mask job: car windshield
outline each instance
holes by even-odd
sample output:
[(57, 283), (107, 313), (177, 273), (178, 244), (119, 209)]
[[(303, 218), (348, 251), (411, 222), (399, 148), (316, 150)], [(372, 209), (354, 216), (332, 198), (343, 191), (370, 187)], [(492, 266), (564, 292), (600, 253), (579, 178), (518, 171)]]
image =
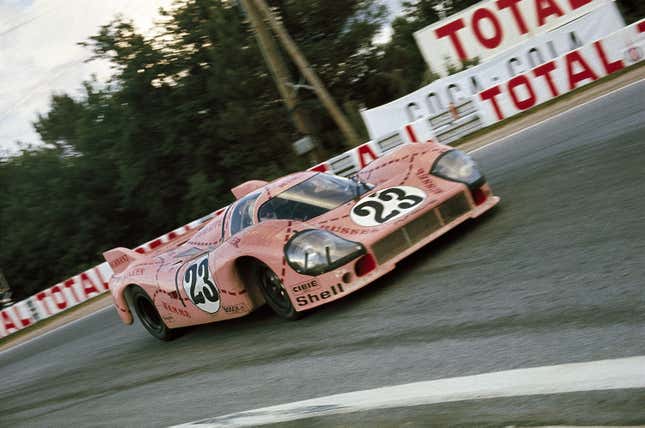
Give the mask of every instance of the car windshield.
[(319, 173), (300, 183), (286, 190), (265, 202), (259, 209), (258, 216), (260, 221), (271, 219), (289, 219), (305, 221), (323, 214), (361, 195), (372, 187), (362, 182), (323, 173)]

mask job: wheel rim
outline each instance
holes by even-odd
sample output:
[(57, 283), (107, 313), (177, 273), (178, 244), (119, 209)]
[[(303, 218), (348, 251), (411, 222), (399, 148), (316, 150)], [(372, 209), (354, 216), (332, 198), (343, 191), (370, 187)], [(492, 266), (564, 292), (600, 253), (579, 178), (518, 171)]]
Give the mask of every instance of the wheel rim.
[(283, 286), (282, 282), (274, 272), (267, 268), (263, 270), (261, 283), (265, 291), (265, 295), (281, 312), (286, 313), (292, 308), (291, 303), (286, 291)]
[(140, 319), (146, 328), (152, 331), (159, 332), (163, 329), (160, 316), (152, 303), (148, 300), (144, 298), (140, 297), (137, 301), (137, 305), (138, 311), (140, 315)]

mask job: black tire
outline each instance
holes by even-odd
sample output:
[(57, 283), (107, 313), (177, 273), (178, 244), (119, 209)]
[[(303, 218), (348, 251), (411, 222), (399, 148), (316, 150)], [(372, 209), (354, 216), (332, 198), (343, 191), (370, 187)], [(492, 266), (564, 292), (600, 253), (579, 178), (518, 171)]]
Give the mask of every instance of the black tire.
[(178, 330), (169, 328), (165, 323), (161, 317), (153, 302), (145, 291), (136, 285), (131, 293), (132, 303), (139, 319), (144, 327), (150, 334), (158, 339), (165, 341), (169, 341), (172, 340), (178, 336)]
[(257, 276), (260, 289), (266, 302), (277, 315), (288, 320), (295, 320), (301, 317), (300, 313), (296, 311), (282, 282), (276, 274), (266, 265), (259, 264), (257, 271)]

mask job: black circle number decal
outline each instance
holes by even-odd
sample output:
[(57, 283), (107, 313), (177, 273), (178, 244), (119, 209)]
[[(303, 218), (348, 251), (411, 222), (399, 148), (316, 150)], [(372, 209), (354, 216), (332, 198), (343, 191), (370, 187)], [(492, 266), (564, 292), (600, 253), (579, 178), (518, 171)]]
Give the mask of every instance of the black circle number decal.
[(351, 220), (362, 226), (377, 226), (386, 223), (404, 215), (414, 209), (425, 200), (426, 194), (420, 189), (409, 186), (398, 186), (385, 189), (360, 200), (353, 208), (351, 212)]
[(192, 262), (187, 268), (183, 277), (183, 287), (192, 302), (200, 309), (210, 313), (214, 313), (218, 311), (220, 307), (220, 294), (216, 285), (210, 277), (208, 262), (208, 254)]

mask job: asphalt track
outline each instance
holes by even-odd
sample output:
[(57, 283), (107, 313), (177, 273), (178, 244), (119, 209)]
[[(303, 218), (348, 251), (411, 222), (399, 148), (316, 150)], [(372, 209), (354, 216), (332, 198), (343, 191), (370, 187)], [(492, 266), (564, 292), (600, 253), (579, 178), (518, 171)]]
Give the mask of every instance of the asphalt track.
[[(137, 326), (122, 326), (114, 311), (107, 310), (0, 354), (0, 426), (167, 426), (230, 413), (345, 392), (503, 370), (645, 355), (645, 102), (645, 81), (635, 84), (474, 153), (503, 203), (494, 212), (453, 232), (401, 263), (396, 271), (343, 300), (316, 310), (298, 322), (284, 322), (264, 308), (244, 319), (195, 328), (173, 343), (160, 343)], [(426, 426), (430, 425), (645, 424), (645, 389), (624, 389), (464, 401), (336, 416), (306, 421), (308, 426)], [(302, 420), (280, 426), (303, 426)]]

